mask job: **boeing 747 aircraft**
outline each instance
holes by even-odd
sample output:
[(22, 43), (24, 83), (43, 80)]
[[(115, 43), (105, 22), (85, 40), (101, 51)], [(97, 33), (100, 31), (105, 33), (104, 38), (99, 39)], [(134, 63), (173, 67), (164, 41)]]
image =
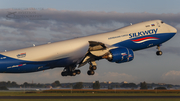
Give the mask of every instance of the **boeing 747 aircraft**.
[(97, 68), (95, 60), (106, 59), (110, 62), (118, 63), (122, 63), (132, 61), (134, 58), (134, 51), (149, 48), (155, 46), (157, 46), (158, 51), (155, 53), (158, 55), (162, 55), (162, 51), (160, 49), (160, 44), (164, 43), (173, 37), (177, 32), (175, 28), (167, 24), (160, 20), (152, 20), (150, 21), (142, 22), (118, 29), (114, 31), (105, 33), (88, 36), (64, 41), (37, 46), (16, 50), (4, 52), (0, 52), (0, 73), (22, 73), (35, 72), (54, 68), (58, 67), (65, 68), (61, 74), (63, 76), (74, 76), (81, 73), (81, 72), (78, 68), (83, 66), (88, 63), (89, 64), (89, 68), (87, 72), (88, 75), (94, 75)]

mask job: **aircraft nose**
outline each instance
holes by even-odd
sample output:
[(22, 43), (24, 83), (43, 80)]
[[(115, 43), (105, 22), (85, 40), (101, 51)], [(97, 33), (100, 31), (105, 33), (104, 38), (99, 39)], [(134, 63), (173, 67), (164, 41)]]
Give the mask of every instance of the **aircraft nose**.
[(173, 33), (177, 33), (177, 29), (169, 25), (168, 30), (169, 28), (169, 31)]

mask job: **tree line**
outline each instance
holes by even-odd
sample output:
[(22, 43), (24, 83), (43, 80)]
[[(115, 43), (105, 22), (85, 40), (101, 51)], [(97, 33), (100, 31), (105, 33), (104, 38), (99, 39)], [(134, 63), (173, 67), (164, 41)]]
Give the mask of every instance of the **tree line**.
[(55, 87), (61, 86), (59, 81), (56, 81), (50, 84), (44, 84), (36, 83), (38, 84), (34, 83), (31, 83), (25, 82), (22, 84), (18, 84), (14, 81), (10, 82), (12, 81), (6, 81), (8, 82), (2, 81), (0, 83), (0, 87), (5, 87), (3, 86), (10, 88), (21, 88), (19, 87), (26, 88), (49, 88), (50, 86)]
[[(8, 82), (2, 81), (0, 83), (0, 87), (15, 88), (21, 88), (19, 87), (24, 88), (49, 88), (54, 87), (52, 88), (61, 87), (61, 83), (57, 80), (52, 83), (48, 84), (32, 83), (25, 82), (22, 84), (18, 84), (14, 81), (10, 82), (12, 81), (6, 81)], [(117, 88), (130, 88), (134, 89), (135, 88), (140, 87), (140, 89), (147, 89), (152, 87), (148, 87), (150, 86), (144, 81), (145, 82), (141, 82), (140, 85), (136, 85), (135, 83), (126, 83), (119, 85), (121, 84), (116, 83), (108, 84), (108, 88), (106, 83), (106, 88), (110, 89)], [(66, 84), (66, 88), (80, 89), (84, 88), (83, 82), (76, 82), (78, 83), (74, 83)], [(99, 89), (102, 87), (103, 87), (103, 83), (98, 82), (100, 81), (95, 81), (93, 84), (89, 83), (90, 87), (88, 88)], [(173, 85), (168, 85), (167, 88), (169, 88), (173, 87)], [(159, 89), (158, 87), (157, 89)]]
[[(12, 81), (6, 81), (8, 82), (2, 81), (0, 83), (0, 87), (15, 88), (21, 88), (19, 87), (26, 88), (48, 88), (53, 87), (53, 88), (57, 87), (61, 87), (61, 85), (59, 81), (57, 79), (56, 81), (50, 84), (44, 84), (36, 83), (38, 84), (34, 83), (31, 83), (25, 82), (22, 84), (18, 84), (14, 81), (10, 82)], [(69, 85), (69, 87), (72, 87), (74, 89), (82, 89), (83, 87), (83, 82), (77, 82), (77, 83), (73, 85), (74, 84)], [(99, 81), (97, 81), (92, 85), (94, 89), (100, 89), (100, 85)]]

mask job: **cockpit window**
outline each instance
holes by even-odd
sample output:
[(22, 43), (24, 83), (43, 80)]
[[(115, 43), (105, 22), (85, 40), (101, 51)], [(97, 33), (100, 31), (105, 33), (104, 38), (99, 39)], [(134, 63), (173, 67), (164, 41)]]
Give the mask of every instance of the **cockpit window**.
[(164, 23), (162, 20), (161, 23)]

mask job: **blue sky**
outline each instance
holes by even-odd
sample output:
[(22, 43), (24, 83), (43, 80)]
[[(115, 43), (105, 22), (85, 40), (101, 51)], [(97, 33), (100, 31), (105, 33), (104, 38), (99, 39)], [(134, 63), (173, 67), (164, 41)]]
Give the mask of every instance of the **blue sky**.
[[(106, 81), (120, 82), (124, 81), (137, 83), (145, 81), (151, 83), (165, 83), (180, 84), (179, 77), (180, 79), (180, 70), (179, 66), (180, 54), (179, 38), (180, 38), (179, 32), (180, 26), (180, 13), (179, 8), (180, 0), (0, 0), (0, 51), (9, 50), (7, 51), (21, 48), (30, 47), (34, 44), (38, 45), (42, 44), (46, 44), (48, 42), (54, 42), (62, 40), (70, 39), (76, 37), (84, 36), (113, 30), (130, 24), (131, 23), (137, 23), (143, 21), (157, 19), (161, 19), (165, 22), (179, 29), (177, 35), (167, 42), (162, 45), (162, 50), (164, 54), (159, 57), (155, 55), (156, 51), (156, 47), (135, 52), (135, 59), (131, 62), (119, 64), (111, 63), (106, 60), (101, 60), (97, 62), (98, 68), (94, 76), (87, 76), (88, 65), (83, 66), (85, 67), (80, 68), (82, 72), (79, 76), (73, 77), (63, 77), (60, 75), (63, 68), (59, 68), (43, 71), (45, 72), (40, 72), (24, 74), (0, 74), (0, 81), (16, 81), (19, 83), (28, 82), (32, 82), (49, 83), (59, 80), (61, 82), (92, 82), (98, 80), (101, 82)], [(42, 15), (43, 18), (47, 18), (47, 20), (36, 20), (22, 19), (18, 20), (12, 19), (6, 19), (6, 15), (9, 13), (8, 9), (12, 8), (11, 12), (16, 10), (14, 9), (20, 9), (18, 12), (30, 7), (37, 9), (44, 9), (44, 10), (36, 12), (36, 15)]]

